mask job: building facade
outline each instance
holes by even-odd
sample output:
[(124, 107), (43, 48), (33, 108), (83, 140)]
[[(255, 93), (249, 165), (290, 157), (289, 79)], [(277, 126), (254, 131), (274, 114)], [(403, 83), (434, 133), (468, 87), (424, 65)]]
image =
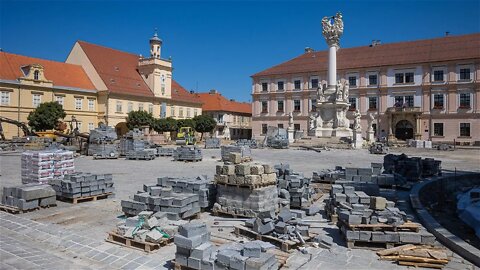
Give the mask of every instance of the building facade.
[(241, 102), (237, 102), (231, 99), (227, 99), (215, 90), (211, 90), (207, 93), (197, 93), (196, 96), (203, 104), (202, 109), (203, 113), (211, 116), (217, 121), (217, 126), (213, 132), (214, 137), (217, 137), (234, 140), (241, 139), (250, 139), (252, 136), (251, 117), (252, 115), (251, 110), (252, 108), (250, 103)]
[(127, 130), (125, 119), (129, 112), (135, 110), (145, 110), (152, 113), (157, 118), (172, 117), (176, 119), (192, 118), (202, 113), (202, 103), (191, 93), (186, 90), (172, 78), (172, 64), (171, 60), (161, 58), (161, 52), (162, 40), (155, 34), (150, 40), (150, 57), (145, 57), (81, 41), (76, 42), (65, 62), (82, 66), (97, 89), (99, 98), (99, 118), (108, 125), (115, 126), (118, 133), (123, 135)]
[[(362, 115), (361, 120), (362, 133), (367, 131), (369, 118), (374, 117), (373, 126), (376, 137), (387, 137), (393, 140), (420, 139), (441, 142), (455, 142), (472, 144), (480, 141), (480, 33), (447, 37), (425, 40), (386, 44), (375, 43), (369, 46), (350, 48), (340, 48), (337, 54), (337, 76), (343, 82), (348, 80), (350, 92), (349, 99), (350, 107), (347, 116), (353, 124), (353, 112), (358, 109)], [(317, 90), (319, 86), (326, 84), (328, 56), (326, 51), (315, 51), (308, 48), (305, 53), (291, 60), (252, 75), (252, 127), (254, 136), (259, 136), (265, 133), (268, 126), (288, 127), (288, 113), (293, 112), (295, 130), (303, 130), (305, 135), (309, 129), (309, 115), (316, 110)]]
[[(67, 115), (63, 121), (68, 122), (74, 117), (78, 122), (79, 132), (86, 132), (96, 127), (98, 123), (98, 98), (96, 89), (81, 66), (35, 58), (4, 52), (0, 52), (0, 116), (28, 124), (27, 118), (30, 112), (36, 108), (40, 103), (55, 101), (62, 105)], [(24, 135), (22, 130), (15, 125), (4, 123), (2, 126), (5, 137), (10, 138)]]

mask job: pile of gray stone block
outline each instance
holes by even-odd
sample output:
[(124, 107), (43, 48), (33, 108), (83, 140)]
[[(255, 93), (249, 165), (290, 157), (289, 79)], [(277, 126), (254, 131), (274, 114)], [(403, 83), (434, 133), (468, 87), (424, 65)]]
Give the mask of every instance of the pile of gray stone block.
[(378, 143), (376, 142), (371, 145), (370, 144), (369, 150), (370, 154), (388, 154), (389, 150), (389, 148), (386, 144), (382, 143)]
[[(251, 163), (233, 164), (227, 162), (223, 165), (217, 165), (214, 180), (217, 185), (217, 198), (214, 207), (214, 211), (243, 216), (254, 217), (258, 214), (267, 211), (276, 211), (278, 208), (278, 193), (276, 185), (276, 175), (272, 166), (268, 165), (255, 164)], [(230, 155), (239, 157), (239, 153), (233, 153)]]
[(216, 149), (220, 148), (221, 144), (221, 142), (220, 138), (206, 138), (205, 141), (205, 148), (208, 149)]
[(118, 146), (115, 142), (117, 135), (115, 129), (112, 127), (103, 125), (99, 127), (90, 131), (89, 138), (89, 142), (88, 146), (87, 155), (92, 156), (96, 159), (114, 159), (119, 157)]
[(371, 168), (359, 168), (349, 167), (345, 168), (345, 181), (359, 182), (370, 183), (376, 184), (381, 187), (392, 187), (397, 184), (396, 180), (393, 174), (382, 173), (382, 169), (383, 165), (382, 163), (371, 163)]
[(340, 179), (344, 179), (345, 175), (345, 169), (340, 166), (336, 166), (335, 169), (325, 169), (318, 171), (314, 171), (312, 177), (312, 183), (327, 183), (331, 184)]
[(305, 241), (310, 239), (309, 228), (308, 223), (303, 222), (302, 219), (306, 217), (305, 212), (300, 210), (291, 210), (287, 208), (282, 208), (276, 217), (272, 210), (272, 212), (267, 212), (262, 214), (261, 217), (246, 220), (245, 226), (250, 228), (255, 232), (262, 235), (269, 235), (277, 238), (283, 240), (300, 241), (301, 243), (305, 243)]
[(140, 242), (160, 243), (173, 237), (178, 231), (178, 226), (186, 223), (187, 222), (182, 220), (178, 221), (171, 221), (166, 217), (166, 213), (160, 212), (154, 213), (150, 211), (142, 211), (137, 215), (123, 220), (116, 225), (116, 233), (126, 238), (133, 239)]
[(56, 206), (56, 194), (54, 189), (50, 185), (44, 184), (24, 184), (24, 185), (12, 187), (4, 187), (3, 190), (2, 200), (2, 204), (13, 207), (17, 208), (20, 210), (31, 210), (40, 207)]
[(279, 195), (282, 201), (282, 206), (288, 206), (291, 208), (296, 208), (300, 209), (310, 206), (312, 197), (313, 191), (310, 187), (311, 179), (304, 177), (303, 173), (294, 172), (290, 167), (289, 164), (279, 164), (274, 167), (276, 171), (278, 181), (277, 182)]
[(222, 161), (230, 161), (231, 154), (234, 153), (239, 153), (241, 159), (251, 159), (251, 150), (249, 146), (248, 146), (226, 145), (225, 146), (221, 146), (221, 153)]
[(389, 154), (384, 157), (384, 163), (383, 163), (386, 173), (394, 173), (399, 175), (403, 177), (408, 181), (417, 181), (424, 177), (429, 177), (434, 176), (441, 175), (441, 161), (431, 158), (427, 158), (423, 159), (420, 157), (409, 157), (404, 154), (399, 155)]
[(258, 144), (256, 140), (254, 139), (249, 140), (247, 139), (240, 139), (235, 142), (236, 147), (237, 146), (247, 146), (252, 149), (254, 149), (258, 148)]
[(118, 145), (114, 143), (110, 143), (102, 142), (103, 143), (93, 144), (89, 144), (88, 147), (88, 155), (93, 156), (94, 159), (115, 159), (119, 157), (118, 146)]
[(287, 131), (286, 129), (270, 126), (267, 128), (267, 132), (263, 145), (271, 148), (280, 149), (285, 149), (289, 147), (289, 143)]
[(150, 148), (148, 149), (136, 150), (128, 151), (126, 155), (126, 159), (129, 160), (151, 160), (155, 159), (157, 151), (157, 150), (152, 148), (151, 150)]
[(193, 178), (175, 178), (163, 177), (157, 179), (157, 184), (153, 185), (144, 185), (142, 190), (133, 195), (133, 199), (125, 200), (121, 200), (122, 211), (128, 215), (136, 215), (143, 211), (165, 212), (170, 220), (177, 220), (191, 217), (199, 213), (202, 208), (209, 208), (215, 199), (215, 186), (204, 176), (200, 176)]
[(43, 150), (39, 151), (26, 151), (22, 153), (21, 160), (21, 176), (23, 184), (32, 183), (48, 183), (49, 180), (56, 178), (61, 178), (66, 174), (73, 173), (75, 168), (74, 163), (74, 154), (72, 151), (60, 150)]
[(56, 196), (63, 198), (69, 198), (69, 199), (100, 195), (114, 192), (114, 187), (113, 178), (112, 174), (95, 174), (79, 172), (74, 173), (65, 175), (63, 179), (54, 179), (49, 181), (49, 183), (53, 188), (56, 192)]
[(174, 150), (173, 157), (175, 161), (201, 161), (203, 157), (201, 149), (194, 146), (195, 147), (185, 146), (181, 146)]
[(120, 139), (119, 150), (120, 150), (120, 154), (121, 156), (125, 156), (131, 151), (139, 151), (144, 149), (148, 147), (149, 143), (148, 142), (144, 140), (144, 134), (138, 129), (133, 129), (135, 130), (131, 130), (125, 134), (123, 138)]
[[(351, 186), (333, 185), (330, 193), (330, 197), (326, 205), (326, 211), (338, 215), (338, 225), (348, 243), (357, 241), (364, 242), (399, 244), (433, 244), (435, 237), (431, 234), (423, 230), (418, 231), (400, 227), (408, 221), (405, 213), (396, 207), (394, 202), (388, 200), (383, 197), (375, 196), (369, 196), (365, 193), (361, 191), (357, 191)], [(365, 224), (378, 225), (386, 225), (375, 230), (360, 226)]]
[(157, 156), (173, 156), (173, 153), (175, 149), (174, 148), (162, 147), (157, 147)]
[(200, 269), (207, 270), (220, 269), (243, 270), (273, 270), (279, 268), (279, 264), (274, 254), (265, 252), (269, 249), (273, 248), (272, 244), (260, 241), (247, 242), (242, 244), (238, 243), (234, 243), (226, 244), (216, 247), (210, 242), (210, 233), (204, 223), (189, 223), (179, 227), (178, 234), (173, 238), (177, 249), (175, 255), (175, 264), (187, 267), (191, 269)]

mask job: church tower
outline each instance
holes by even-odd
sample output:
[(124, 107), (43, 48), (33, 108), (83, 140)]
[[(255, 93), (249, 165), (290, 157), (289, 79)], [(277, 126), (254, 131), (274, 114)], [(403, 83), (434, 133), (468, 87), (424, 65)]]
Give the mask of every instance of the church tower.
[(149, 42), (150, 44), (150, 57), (146, 58), (140, 57), (138, 65), (139, 72), (146, 83), (152, 91), (156, 97), (165, 98), (171, 98), (171, 89), (172, 69), (172, 65), (171, 60), (161, 59), (161, 47), (163, 42), (158, 36), (156, 30)]

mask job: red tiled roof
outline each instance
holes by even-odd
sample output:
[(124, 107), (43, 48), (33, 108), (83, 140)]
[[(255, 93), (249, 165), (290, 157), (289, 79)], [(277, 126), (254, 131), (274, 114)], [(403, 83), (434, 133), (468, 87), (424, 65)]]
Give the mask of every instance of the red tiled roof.
[(202, 111), (221, 111), (234, 112), (239, 113), (252, 114), (252, 109), (250, 103), (242, 102), (238, 102), (229, 100), (218, 93), (197, 93), (196, 96), (203, 102)]
[(192, 103), (200, 104), (203, 102), (197, 98), (195, 95), (196, 94), (192, 94), (184, 88), (174, 80), (172, 78), (171, 89), (172, 100), (174, 100)]
[(7, 80), (16, 80), (20, 77), (24, 77), (25, 76), (21, 69), (21, 67), (27, 66), (33, 64), (39, 64), (43, 66), (44, 70), (44, 75), (46, 79), (52, 81), (54, 86), (76, 88), (88, 90), (96, 90), (93, 84), (81, 66), (77, 65), (30, 57), (4, 52), (0, 52), (0, 79)]
[[(368, 46), (349, 48), (341, 48), (337, 53), (337, 69), (342, 70), (370, 67), (388, 66), (410, 64), (436, 62), (466, 59), (476, 59), (480, 58), (480, 33), (458, 36), (451, 36), (439, 38), (395, 43), (378, 45), (372, 47)], [(328, 67), (328, 51), (319, 51), (317, 52), (305, 53), (295, 58), (252, 75), (252, 77), (297, 73), (325, 71)]]

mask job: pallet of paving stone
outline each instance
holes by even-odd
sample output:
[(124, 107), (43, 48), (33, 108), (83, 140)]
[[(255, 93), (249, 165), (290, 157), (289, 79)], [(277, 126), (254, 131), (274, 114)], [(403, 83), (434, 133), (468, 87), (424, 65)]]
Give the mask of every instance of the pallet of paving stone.
[[(262, 235), (249, 229), (249, 228), (240, 225), (236, 225), (235, 227), (234, 225), (234, 231), (236, 235), (242, 235), (256, 240), (260, 240), (266, 242), (268, 242), (280, 248), (281, 251), (288, 252), (300, 245), (302, 245), (300, 241), (284, 240), (268, 235)], [(311, 239), (311, 237), (303, 237), (304, 241), (307, 241)]]
[(396, 246), (403, 245), (402, 243), (381, 242), (375, 242), (359, 240), (346, 240), (347, 248), (353, 249), (354, 248), (377, 250), (388, 249), (396, 247)]
[(157, 156), (173, 156), (174, 148), (168, 148), (158, 147), (157, 150)]
[(417, 232), (417, 234), (420, 230), (420, 224), (414, 222), (408, 221), (401, 225), (397, 226), (386, 224), (378, 223), (380, 224), (346, 224), (344, 221), (340, 220), (338, 221), (340, 226), (344, 226), (350, 230), (355, 231), (382, 231), (380, 232), (389, 231), (398, 232), (402, 231), (413, 232)]
[(213, 210), (212, 212), (214, 216), (223, 216), (235, 218), (252, 218), (255, 216), (249, 216), (241, 214), (230, 213), (225, 211), (219, 210)]
[(41, 207), (40, 206), (36, 208), (25, 210), (21, 210), (20, 208), (12, 206), (1, 204), (0, 205), (0, 211), (9, 212), (7, 213), (16, 214), (21, 214), (38, 210), (42, 208), (48, 208), (53, 207), (56, 205)]
[(251, 185), (244, 184), (240, 184), (222, 183), (216, 183), (218, 187), (218, 185), (226, 187), (228, 186), (240, 188), (255, 189), (264, 187), (273, 185), (270, 183), (266, 183)]
[(114, 194), (113, 192), (107, 192), (109, 193), (105, 193), (97, 195), (88, 196), (73, 198), (63, 197), (61, 196), (57, 196), (57, 200), (60, 200), (65, 202), (69, 202), (73, 204), (75, 204), (88, 201), (95, 201), (99, 200), (106, 199), (110, 196)]
[(167, 245), (173, 242), (173, 237), (163, 239), (160, 243), (154, 243), (137, 241), (133, 239), (127, 238), (114, 232), (109, 232), (106, 241), (110, 243), (112, 243), (131, 248), (144, 251), (148, 253), (150, 253), (158, 250), (163, 246)]

